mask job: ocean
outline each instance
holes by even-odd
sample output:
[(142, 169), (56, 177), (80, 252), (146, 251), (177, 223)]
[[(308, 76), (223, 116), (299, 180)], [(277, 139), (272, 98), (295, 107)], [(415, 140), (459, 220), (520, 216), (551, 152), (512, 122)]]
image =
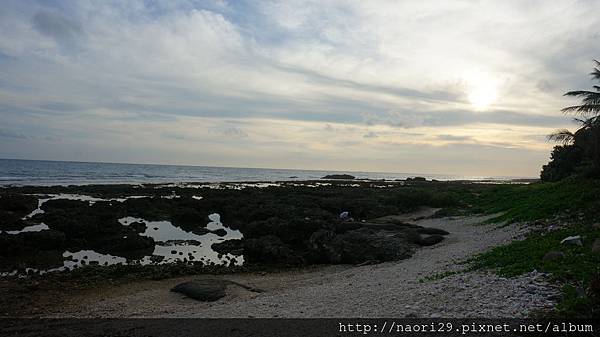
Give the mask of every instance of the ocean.
[(108, 163), (57, 161), (0, 159), (0, 185), (70, 185), (103, 184), (158, 183), (203, 182), (279, 181), (319, 179), (328, 174), (335, 174), (346, 173), (362, 179), (382, 179), (391, 180), (419, 176), (430, 179), (445, 180), (503, 180), (516, 179), (522, 177), (477, 177), (431, 174), (340, 171), (252, 168), (169, 165)]

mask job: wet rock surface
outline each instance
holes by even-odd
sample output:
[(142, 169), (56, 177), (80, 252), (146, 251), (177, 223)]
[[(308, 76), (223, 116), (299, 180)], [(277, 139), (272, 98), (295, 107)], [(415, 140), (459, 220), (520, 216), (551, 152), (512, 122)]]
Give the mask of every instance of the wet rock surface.
[(27, 222), (22, 220), (22, 219), (38, 207), (38, 201), (37, 197), (28, 195), (16, 194), (9, 193), (9, 194), (0, 195), (0, 230), (19, 230), (28, 225)]
[(226, 283), (221, 280), (194, 280), (179, 284), (170, 290), (174, 292), (180, 293), (190, 298), (201, 301), (215, 301), (225, 296)]
[[(101, 253), (133, 259), (152, 256), (157, 244), (152, 238), (141, 234), (146, 231), (157, 231), (158, 227), (146, 225), (153, 221), (169, 221), (174, 226), (190, 233), (223, 236), (227, 233), (223, 228), (207, 228), (208, 216), (214, 213), (220, 214), (220, 221), (231, 229), (241, 231), (243, 239), (232, 242), (224, 241), (211, 246), (220, 254), (243, 255), (245, 264), (291, 266), (319, 263), (360, 263), (371, 260), (386, 261), (408, 258), (418, 246), (435, 244), (443, 239), (445, 231), (398, 222), (392, 223), (371, 223), (363, 220), (391, 214), (400, 214), (424, 205), (437, 207), (448, 205), (453, 201), (438, 196), (432, 187), (431, 192), (415, 194), (410, 188), (399, 184), (390, 188), (371, 188), (371, 183), (360, 182), (364, 187), (355, 188), (346, 186), (341, 182), (325, 186), (304, 186), (297, 182), (290, 186), (248, 187), (242, 190), (213, 188), (207, 186), (179, 187), (148, 185), (103, 185), (44, 187), (7, 187), (0, 195), (0, 212), (11, 215), (0, 220), (0, 227), (24, 227), (22, 222), (48, 225), (48, 230), (12, 235), (0, 233), (0, 256), (55, 250), (75, 251), (89, 249)], [(71, 200), (56, 198), (44, 202), (39, 213), (25, 220), (20, 220), (38, 207), (38, 195), (55, 195), (66, 193), (90, 196), (91, 200)], [(346, 210), (356, 222), (342, 221), (338, 215)], [(118, 220), (125, 217), (144, 219), (145, 223), (137, 220), (125, 225)]]
[(323, 177), (321, 178), (324, 179), (329, 179), (346, 180), (351, 180), (356, 179), (356, 177), (348, 174), (331, 174)]
[(259, 289), (243, 284), (225, 279), (198, 279), (181, 283), (172, 288), (171, 291), (182, 294), (188, 297), (199, 301), (210, 302), (216, 301), (226, 296), (227, 292), (226, 291), (228, 286), (238, 286), (249, 291), (259, 293), (264, 291)]

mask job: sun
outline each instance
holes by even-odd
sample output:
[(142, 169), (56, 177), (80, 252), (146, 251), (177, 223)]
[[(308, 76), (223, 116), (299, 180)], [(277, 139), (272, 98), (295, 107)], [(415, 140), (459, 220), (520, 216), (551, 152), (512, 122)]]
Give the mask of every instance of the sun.
[(468, 100), (475, 109), (480, 110), (485, 110), (497, 100), (497, 88), (496, 81), (488, 75), (482, 74), (476, 74), (467, 77), (467, 92)]

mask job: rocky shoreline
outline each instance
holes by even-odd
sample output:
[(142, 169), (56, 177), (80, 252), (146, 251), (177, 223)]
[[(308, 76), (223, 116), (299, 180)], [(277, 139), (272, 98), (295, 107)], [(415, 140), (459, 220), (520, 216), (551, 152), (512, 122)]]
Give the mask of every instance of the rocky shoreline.
[(175, 262), (205, 265), (240, 265), (278, 267), (303, 266), (314, 264), (355, 264), (398, 260), (410, 257), (418, 247), (433, 245), (442, 241), (448, 232), (433, 228), (426, 228), (397, 219), (382, 216), (410, 211), (423, 207), (449, 206), (454, 202), (431, 191), (415, 190), (413, 186), (404, 182), (385, 182), (363, 181), (350, 184), (334, 180), (284, 183), (121, 185), (56, 186), (52, 187), (7, 187), (0, 190), (0, 272), (9, 275), (34, 274), (47, 271), (66, 271), (87, 265), (146, 264)]
[[(447, 217), (413, 220), (424, 227), (437, 227), (448, 231), (447, 239), (438, 244), (417, 250), (410, 259), (363, 265), (326, 265), (261, 272), (252, 271), (225, 275), (204, 275), (184, 276), (156, 281), (140, 280), (84, 291), (69, 297), (61, 305), (36, 313), (42, 317), (238, 317), (242, 318), (253, 317), (275, 318), (280, 317), (402, 317), (434, 318), (487, 317), (523, 318), (553, 308), (560, 296), (560, 290), (549, 281), (545, 274), (536, 272), (508, 279), (489, 272), (467, 270), (463, 262), (474, 255), (521, 237), (531, 229), (524, 225), (501, 226), (483, 223), (490, 217)], [(190, 286), (194, 284), (199, 287), (181, 291), (180, 285)], [(198, 296), (201, 302), (187, 296)]]
[[(412, 180), (407, 182), (333, 181), (300, 183), (139, 185), (44, 187), (11, 187), (0, 190), (0, 214), (4, 220), (0, 225), (0, 267), (3, 272), (18, 270), (0, 277), (4, 316), (62, 317), (464, 317), (472, 316), (524, 317), (538, 310), (547, 310), (555, 305), (559, 291), (538, 273), (512, 278), (503, 278), (487, 272), (468, 271), (461, 262), (492, 247), (509, 242), (530, 230), (529, 226), (516, 224), (501, 227), (482, 223), (490, 217), (443, 217), (447, 209), (464, 207), (452, 193), (464, 193), (468, 185)], [(41, 270), (54, 270), (52, 274), (42, 274)]]

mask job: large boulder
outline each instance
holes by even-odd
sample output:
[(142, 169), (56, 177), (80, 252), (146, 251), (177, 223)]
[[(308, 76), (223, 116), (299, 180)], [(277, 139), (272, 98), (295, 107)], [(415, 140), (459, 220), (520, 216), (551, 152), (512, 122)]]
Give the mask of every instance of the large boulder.
[(569, 245), (573, 245), (582, 246), (583, 244), (583, 242), (581, 236), (577, 235), (578, 236), (571, 236), (564, 238), (561, 242), (561, 244)]
[(421, 227), (417, 229), (417, 232), (421, 234), (436, 235), (447, 235), (450, 233), (446, 231), (441, 229), (428, 227)]
[(444, 240), (444, 236), (437, 234), (433, 234), (435, 235), (424, 236), (426, 237), (420, 236), (414, 241), (419, 245), (424, 246), (429, 246), (434, 245)]
[(312, 257), (316, 262), (331, 263), (349, 263), (354, 264), (372, 260), (385, 261), (390, 261), (403, 259), (412, 256), (413, 247), (403, 235), (398, 235), (385, 231), (378, 231), (368, 228), (360, 228), (362, 229), (353, 230), (338, 234), (332, 231), (322, 230), (316, 232), (310, 237), (308, 245)]
[(205, 280), (195, 280), (182, 283), (175, 286), (170, 291), (180, 293), (190, 298), (202, 301), (215, 301), (225, 296), (226, 285), (227, 283), (220, 280), (209, 279)]

